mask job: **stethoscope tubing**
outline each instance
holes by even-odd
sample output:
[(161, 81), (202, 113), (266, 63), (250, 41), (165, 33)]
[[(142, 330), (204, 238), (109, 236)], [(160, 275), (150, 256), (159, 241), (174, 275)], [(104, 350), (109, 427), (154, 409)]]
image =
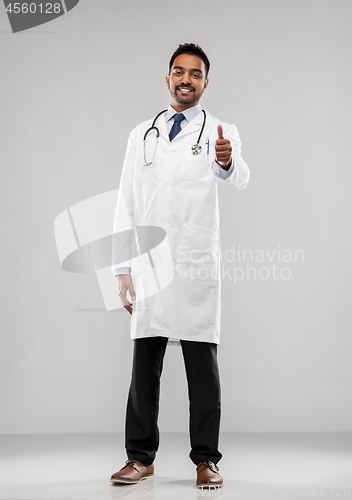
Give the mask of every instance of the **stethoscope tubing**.
[[(157, 145), (159, 141), (160, 132), (156, 125), (157, 119), (164, 113), (168, 110), (163, 110), (157, 114), (153, 121), (152, 126), (148, 128), (144, 135), (143, 139), (144, 149), (144, 154), (145, 166), (149, 165), (154, 162), (156, 151)], [(152, 130), (156, 130), (156, 141), (153, 159), (151, 162), (147, 162), (145, 153), (145, 149), (146, 140), (148, 135)], [(202, 127), (198, 138), (196, 143), (191, 148), (192, 154), (195, 155), (200, 154), (202, 148), (200, 145), (200, 141), (202, 136), (206, 121), (206, 111), (202, 110), (204, 116), (203, 121)]]

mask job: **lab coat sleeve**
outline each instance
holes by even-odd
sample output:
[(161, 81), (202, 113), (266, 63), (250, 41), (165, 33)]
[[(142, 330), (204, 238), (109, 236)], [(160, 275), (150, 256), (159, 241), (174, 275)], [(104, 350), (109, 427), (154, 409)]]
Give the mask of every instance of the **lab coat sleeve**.
[[(232, 158), (232, 164), (229, 170), (225, 171), (214, 159), (212, 163), (212, 167), (216, 180), (220, 183), (227, 184), (242, 190), (246, 188), (249, 182), (250, 172), (248, 167), (241, 154), (241, 142), (238, 131), (235, 125), (223, 124), (223, 134), (224, 138), (230, 140), (232, 151), (231, 160)], [(215, 142), (217, 138), (217, 126), (213, 137), (214, 157), (215, 155)]]
[(127, 147), (121, 175), (114, 218), (112, 242), (112, 259), (111, 270), (116, 277), (119, 274), (125, 274), (130, 273), (133, 254), (134, 233), (133, 228), (134, 224), (133, 195), (133, 182), (135, 166), (135, 160), (136, 150), (131, 133), (128, 139)]

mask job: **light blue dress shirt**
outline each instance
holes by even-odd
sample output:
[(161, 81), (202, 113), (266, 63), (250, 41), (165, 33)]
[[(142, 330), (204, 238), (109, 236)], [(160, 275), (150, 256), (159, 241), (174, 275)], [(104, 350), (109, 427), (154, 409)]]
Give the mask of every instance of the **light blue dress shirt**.
[[(190, 123), (202, 110), (200, 103), (194, 106), (187, 109), (182, 112), (185, 117), (180, 123), (182, 129)], [(224, 180), (231, 175), (234, 168), (234, 163), (231, 157), (231, 164), (228, 170), (225, 169), (215, 160), (219, 168), (215, 172), (220, 178)], [(167, 130), (169, 134), (174, 122), (174, 115), (178, 113), (173, 109), (169, 103), (168, 109), (164, 117), (166, 121)], [(121, 274), (130, 274), (131, 268), (129, 267), (120, 267), (122, 268), (117, 268), (114, 272), (115, 277)]]

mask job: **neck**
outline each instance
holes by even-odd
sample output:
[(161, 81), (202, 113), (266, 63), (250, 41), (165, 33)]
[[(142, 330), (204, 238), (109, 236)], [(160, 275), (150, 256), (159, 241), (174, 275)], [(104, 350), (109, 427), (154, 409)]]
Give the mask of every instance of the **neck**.
[(176, 103), (172, 101), (171, 100), (170, 104), (174, 110), (178, 113), (185, 111), (185, 110), (195, 106), (200, 102), (194, 103), (196, 104), (187, 105), (183, 105), (176, 102)]

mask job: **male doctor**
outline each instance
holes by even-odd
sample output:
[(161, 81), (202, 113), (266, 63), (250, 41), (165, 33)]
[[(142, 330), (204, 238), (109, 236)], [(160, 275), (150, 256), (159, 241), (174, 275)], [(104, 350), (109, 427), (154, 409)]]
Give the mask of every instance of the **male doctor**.
[[(153, 227), (163, 229), (170, 253), (171, 279), (168, 285), (152, 294), (145, 293), (150, 283), (150, 260), (141, 258), (113, 262), (112, 270), (118, 278), (119, 296), (124, 306), (133, 307), (131, 322), (131, 337), (134, 341), (132, 376), (127, 405), (125, 432), (125, 446), (128, 459), (123, 467), (110, 478), (113, 483), (135, 484), (154, 475), (154, 462), (159, 444), (158, 416), (160, 380), (167, 343), (181, 345), (185, 365), (190, 405), (189, 425), (191, 449), (189, 456), (196, 466), (198, 487), (220, 487), (223, 483), (217, 464), (222, 456), (218, 448), (220, 420), (220, 380), (217, 359), (217, 346), (220, 342), (220, 279), (219, 218), (217, 182), (241, 189), (246, 188), (249, 180), (249, 170), (241, 155), (241, 144), (237, 129), (234, 125), (223, 123), (201, 108), (199, 102), (208, 85), (209, 60), (203, 50), (196, 44), (181, 44), (171, 57), (166, 82), (170, 95), (170, 107), (155, 120), (158, 131), (152, 130), (144, 143), (145, 132), (152, 126), (153, 118), (139, 125), (130, 134), (121, 177), (114, 222), (114, 236), (137, 232), (143, 240), (143, 230)], [(155, 272), (164, 261), (157, 251), (154, 255)], [(195, 155), (193, 146), (202, 146)], [(128, 290), (132, 304), (125, 294)], [(156, 144), (157, 132), (160, 140)]]

